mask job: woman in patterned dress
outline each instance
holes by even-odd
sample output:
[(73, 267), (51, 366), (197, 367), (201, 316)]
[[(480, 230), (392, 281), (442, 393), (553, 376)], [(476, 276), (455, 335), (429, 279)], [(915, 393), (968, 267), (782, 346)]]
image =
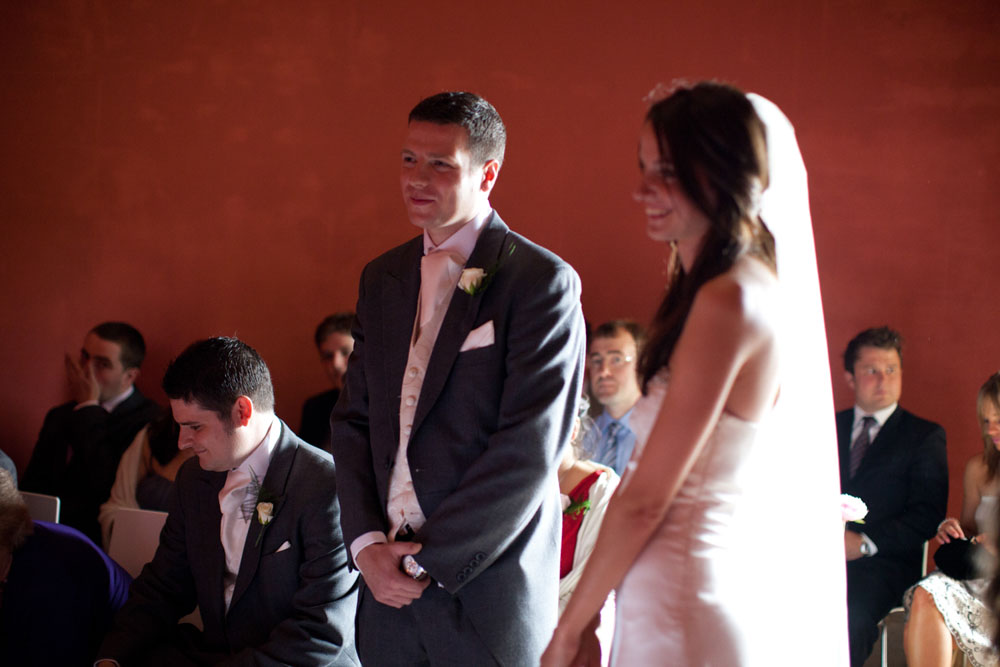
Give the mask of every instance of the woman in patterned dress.
[[(989, 580), (984, 578), (959, 581), (936, 570), (904, 593), (904, 604), (907, 609), (907, 620), (904, 632), (904, 650), (910, 667), (949, 666), (956, 647), (964, 653), (969, 663), (977, 667), (997, 666), (1000, 662), (991, 642), (996, 621), (983, 600)], [(996, 515), (1000, 490), (1000, 372), (992, 375), (980, 389), (977, 401), (977, 409), (983, 437), (983, 452), (969, 460), (965, 469), (961, 519), (947, 517), (938, 528), (937, 539), (942, 544), (969, 536), (992, 551), (997, 537), (985, 533), (996, 525)]]

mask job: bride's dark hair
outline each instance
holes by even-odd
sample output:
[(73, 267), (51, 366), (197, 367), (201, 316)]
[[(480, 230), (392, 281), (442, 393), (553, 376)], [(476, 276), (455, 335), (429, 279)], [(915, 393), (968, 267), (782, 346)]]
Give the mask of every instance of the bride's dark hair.
[(681, 88), (651, 106), (646, 117), (656, 135), (661, 155), (669, 156), (679, 186), (711, 223), (690, 272), (685, 272), (674, 250), (669, 272), (667, 293), (656, 314), (638, 364), (644, 387), (657, 372), (668, 364), (697, 292), (704, 283), (730, 269), (739, 255), (750, 253), (775, 270), (774, 239), (759, 217), (760, 197), (768, 182), (768, 166), (765, 128), (745, 94), (729, 85), (704, 81), (692, 87)]

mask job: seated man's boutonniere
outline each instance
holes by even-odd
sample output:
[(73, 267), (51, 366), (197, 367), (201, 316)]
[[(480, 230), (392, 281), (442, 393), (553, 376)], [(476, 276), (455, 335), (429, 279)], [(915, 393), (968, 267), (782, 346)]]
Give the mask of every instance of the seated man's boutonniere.
[(489, 269), (475, 268), (465, 268), (462, 272), (457, 287), (471, 296), (475, 296), (485, 291), (492, 279), (500, 269), (504, 260), (515, 252), (516, 244), (512, 243), (507, 253), (491, 267)]
[(251, 467), (251, 482), (247, 497), (250, 505), (249, 511), (245, 511), (245, 517), (248, 521), (252, 515), (256, 515), (258, 521), (262, 527), (255, 542), (255, 547), (259, 547), (260, 542), (267, 527), (272, 521), (274, 517), (274, 507), (280, 498), (262, 486), (258, 477)]

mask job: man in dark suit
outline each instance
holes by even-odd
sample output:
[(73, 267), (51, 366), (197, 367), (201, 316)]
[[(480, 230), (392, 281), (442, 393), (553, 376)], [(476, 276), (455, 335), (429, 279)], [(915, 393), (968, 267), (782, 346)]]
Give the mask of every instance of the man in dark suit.
[(877, 624), (891, 608), (900, 604), (902, 593), (921, 577), (922, 545), (936, 533), (937, 526), (945, 517), (948, 492), (948, 479), (945, 433), (941, 426), (916, 416), (897, 406), (901, 390), (901, 336), (885, 326), (860, 332), (848, 345), (844, 355), (845, 377), (855, 394), (855, 407), (836, 414), (842, 492), (861, 498), (869, 509), (864, 524), (848, 523), (845, 532), (851, 665), (859, 667), (865, 662), (878, 636)]
[(123, 322), (105, 322), (95, 327), (86, 335), (78, 362), (66, 354), (65, 363), (73, 400), (50, 410), (46, 416), (28, 466), (21, 482), (21, 490), (61, 497), (61, 522), (77, 528), (96, 543), (101, 544), (101, 533), (97, 518), (100, 505), (108, 499), (121, 456), (139, 431), (159, 414), (161, 408), (141, 394), (135, 385), (145, 353), (144, 339), (135, 328)]
[(302, 415), (298, 435), (308, 442), (329, 452), (330, 446), (330, 415), (339, 396), (350, 355), (353, 350), (354, 343), (351, 333), (351, 325), (355, 314), (351, 312), (338, 312), (327, 317), (319, 324), (315, 332), (314, 339), (323, 369), (333, 388), (308, 398), (303, 405)]
[(409, 218), (424, 234), (370, 262), (362, 274), (354, 333), (355, 345), (342, 395), (332, 415), (332, 440), (342, 501), (344, 534), (363, 579), (358, 614), (358, 651), (365, 664), (536, 664), (556, 623), (560, 516), (556, 471), (563, 447), (569, 438), (582, 381), (584, 333), (577, 273), (558, 257), (510, 230), (491, 208), (488, 199), (502, 162), (506, 133), (498, 113), (486, 100), (468, 93), (444, 93), (422, 100), (411, 112), (402, 154), (401, 187)]
[[(198, 459), (187, 461), (178, 473), (169, 513), (154, 557), (133, 584), (129, 597), (97, 655), (127, 665), (225, 664), (230, 665), (358, 665), (353, 636), (358, 576), (348, 571), (346, 550), (340, 533), (334, 466), (330, 455), (301, 441), (273, 412), (274, 399), (269, 370), (256, 351), (234, 338), (214, 338), (195, 343), (168, 366), (163, 385), (180, 428), (179, 448), (193, 450)], [(198, 604), (205, 631), (176, 622)]]

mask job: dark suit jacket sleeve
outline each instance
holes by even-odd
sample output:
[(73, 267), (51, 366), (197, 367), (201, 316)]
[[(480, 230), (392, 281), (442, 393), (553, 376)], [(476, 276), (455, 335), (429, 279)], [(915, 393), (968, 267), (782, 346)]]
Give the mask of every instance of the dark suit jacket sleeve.
[[(75, 409), (72, 403), (57, 406), (47, 414), (24, 478), (23, 490), (63, 496), (65, 523), (75, 524), (98, 542), (100, 538), (91, 533), (96, 529), (97, 509), (107, 499), (122, 455), (138, 431), (159, 414), (158, 406), (146, 398), (137, 390), (111, 414), (98, 404)], [(72, 458), (67, 465), (68, 453)]]
[[(521, 535), (540, 508), (547, 494), (554, 493), (554, 482), (562, 448), (569, 440), (582, 383), (584, 335), (579, 278), (570, 266), (560, 262), (537, 272), (531, 282), (523, 281), (512, 290), (506, 352), (495, 380), (502, 383), (496, 427), (488, 438), (485, 451), (467, 469), (458, 487), (438, 504), (417, 535), (423, 546), (417, 561), (452, 594), (471, 581), (501, 555)], [(460, 387), (460, 391), (476, 393), (477, 386)]]
[(370, 281), (369, 273), (372, 269), (370, 264), (363, 272), (360, 282), (357, 314), (352, 329), (354, 348), (349, 361), (342, 394), (331, 417), (331, 446), (337, 471), (337, 487), (342, 507), (347, 508), (341, 515), (343, 538), (348, 550), (355, 539), (366, 532), (377, 531), (384, 532), (387, 528), (383, 507), (384, 499), (379, 498), (373, 466), (372, 452), (369, 440), (369, 393), (365, 370), (365, 356), (367, 352), (365, 333), (365, 316), (370, 308), (377, 308), (379, 304), (367, 304), (365, 287)]
[(934, 535), (940, 522), (946, 515), (948, 492), (948, 475), (945, 432), (941, 426), (906, 414), (905, 428), (900, 428), (901, 446), (912, 449), (908, 468), (895, 480), (884, 479), (885, 486), (893, 486), (905, 501), (900, 510), (882, 520), (875, 517), (865, 524), (847, 524), (850, 528), (866, 534), (877, 546), (879, 555), (887, 556), (904, 555), (922, 547), (923, 543)]
[[(107, 437), (112, 415), (99, 405), (89, 405), (76, 410), (74, 404), (64, 404), (50, 411), (46, 416), (25, 475), (25, 490), (58, 495), (62, 492), (60, 487), (70, 453), (87, 470), (99, 472), (108, 467), (113, 456), (104, 445)], [(93, 487), (98, 487), (103, 480), (103, 474), (89, 477), (88, 483)]]
[[(180, 492), (171, 494), (169, 514), (160, 536), (160, 542), (152, 562), (146, 565), (131, 587), (128, 600), (116, 616), (112, 628), (104, 640), (98, 653), (98, 658), (114, 658), (124, 665), (129, 663), (148, 649), (167, 640), (180, 618), (194, 610), (196, 603), (196, 589), (188, 561), (185, 536), (184, 506)], [(178, 486), (184, 477), (191, 477), (198, 472), (197, 459), (192, 459), (182, 467), (177, 479)], [(193, 513), (197, 508), (189, 508)]]
[[(340, 513), (332, 470), (329, 476), (317, 475), (303, 469), (301, 475), (291, 477), (287, 492), (302, 497), (298, 506), (283, 509), (301, 513), (300, 525), (296, 532), (301, 540), (301, 562), (298, 568), (298, 587), (292, 595), (292, 613), (275, 626), (265, 642), (255, 647), (242, 650), (219, 665), (274, 666), (301, 664), (357, 665), (354, 643), (354, 615), (356, 607), (357, 575), (348, 570), (348, 560), (340, 529)], [(257, 572), (255, 585), (264, 590), (268, 584), (259, 580), (267, 574), (261, 569)], [(265, 558), (283, 558), (283, 552), (262, 556), (262, 565)], [(257, 604), (267, 604), (263, 598)], [(309, 464), (319, 466), (319, 461)]]

